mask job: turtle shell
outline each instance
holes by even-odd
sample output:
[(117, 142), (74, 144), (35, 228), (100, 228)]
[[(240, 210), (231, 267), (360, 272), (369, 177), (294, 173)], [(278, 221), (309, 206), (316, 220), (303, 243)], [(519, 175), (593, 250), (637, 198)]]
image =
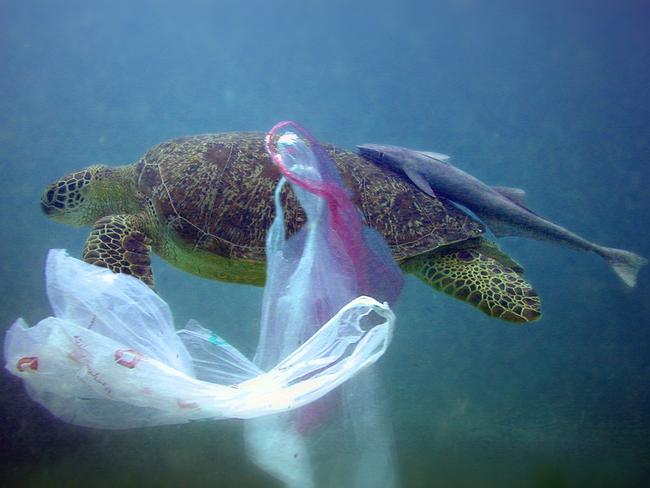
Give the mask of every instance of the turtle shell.
[[(193, 248), (233, 259), (264, 261), (265, 234), (274, 219), (273, 193), (281, 176), (264, 148), (264, 133), (235, 132), (199, 135), (167, 141), (152, 148), (136, 164), (137, 187), (152, 201), (162, 225), (166, 225), (182, 241)], [(484, 231), (482, 225), (469, 217), (445, 199), (429, 197), (397, 174), (382, 168), (352, 152), (324, 145), (337, 167), (355, 203), (364, 215), (368, 225), (381, 233), (398, 261), (444, 246), (482, 235)], [(287, 184), (282, 195), (288, 236), (295, 233), (304, 223), (307, 218)]]

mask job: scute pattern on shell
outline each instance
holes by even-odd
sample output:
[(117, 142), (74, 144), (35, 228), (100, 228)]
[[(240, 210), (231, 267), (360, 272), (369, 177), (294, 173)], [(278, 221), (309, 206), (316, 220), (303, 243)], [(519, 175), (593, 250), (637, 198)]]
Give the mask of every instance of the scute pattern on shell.
[[(264, 260), (265, 235), (274, 217), (272, 196), (280, 176), (264, 149), (264, 133), (229, 133), (200, 135), (168, 141), (152, 148), (136, 165), (139, 188), (152, 199), (161, 223), (169, 226), (187, 244), (199, 249), (233, 259)], [(438, 247), (481, 235), (484, 228), (446, 201), (427, 196), (395, 174), (384, 170), (355, 154), (325, 145), (358, 207), (362, 210), (368, 224), (383, 235), (396, 258), (400, 260)], [(306, 222), (304, 213), (287, 184), (282, 194), (288, 236), (294, 233)]]

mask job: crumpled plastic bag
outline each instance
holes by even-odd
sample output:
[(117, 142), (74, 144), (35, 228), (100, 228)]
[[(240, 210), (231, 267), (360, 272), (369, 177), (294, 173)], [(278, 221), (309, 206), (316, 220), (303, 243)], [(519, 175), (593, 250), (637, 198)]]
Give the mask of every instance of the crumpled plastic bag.
[[(266, 137), (267, 149), (273, 160), (288, 181), (307, 215), (307, 224), (295, 235), (285, 242), (283, 217), (279, 203), (279, 188), (276, 194), (276, 219), (267, 237), (267, 254), (270, 284), (265, 289), (265, 303), (276, 303), (284, 306), (263, 309), (263, 325), (254, 363), (263, 368), (272, 364), (317, 331), (312, 327), (327, 320), (342, 306), (356, 296), (368, 295), (391, 304), (398, 298), (403, 282), (402, 275), (382, 237), (363, 223), (362, 215), (354, 205), (332, 160), (308, 132), (293, 122), (284, 122), (275, 126)], [(329, 486), (363, 487), (374, 486), (390, 487), (397, 484), (391, 448), (392, 437), (388, 423), (382, 413), (379, 381), (373, 370), (369, 368), (341, 388), (301, 409), (284, 414), (247, 421), (244, 426), (247, 448), (253, 461), (289, 487), (302, 488)], [(290, 283), (290, 290), (279, 288), (276, 278), (282, 283)], [(282, 266), (288, 262), (297, 262), (296, 268)], [(308, 316), (311, 320), (298, 320)]]
[[(329, 246), (332, 256), (338, 253), (337, 240), (328, 237), (330, 230), (317, 221), (311, 222), (297, 235), (287, 240), (283, 236), (282, 212), (277, 191), (276, 196), (277, 219), (267, 241), (269, 259), (261, 322), (262, 347), (255, 364), (220, 337), (192, 321), (183, 330), (175, 331), (170, 310), (163, 300), (139, 280), (75, 260), (61, 250), (49, 251), (46, 268), (47, 292), (54, 314), (31, 328), (19, 318), (6, 333), (4, 346), (5, 368), (23, 380), (31, 397), (61, 419), (74, 424), (102, 428), (127, 428), (178, 423), (200, 419), (251, 418), (294, 409), (318, 399), (376, 361), (385, 351), (391, 339), (395, 318), (388, 305), (360, 293), (341, 303), (336, 310), (321, 307), (328, 299), (324, 294), (333, 286), (359, 279), (352, 271), (360, 266), (353, 263), (350, 269), (338, 267), (326, 251)], [(310, 215), (310, 207), (322, 205), (304, 194), (301, 201)], [(284, 330), (300, 333), (296, 340), (285, 341)], [(313, 269), (320, 270), (321, 285), (311, 280)]]
[(191, 320), (186, 329), (175, 331), (169, 307), (163, 300), (139, 280), (70, 258), (63, 250), (52, 250), (48, 256), (46, 274), (48, 295), (55, 314), (30, 328), (21, 318), (15, 322), (5, 336), (4, 352), (7, 369), (23, 380), (31, 396), (62, 420), (79, 425), (103, 428), (124, 428), (179, 423), (196, 419), (249, 418), (289, 410), (306, 404), (328, 392), (379, 358), (389, 344), (394, 317), (388, 307), (368, 297), (359, 297), (348, 304), (302, 345), (266, 372), (257, 367), (223, 339)]

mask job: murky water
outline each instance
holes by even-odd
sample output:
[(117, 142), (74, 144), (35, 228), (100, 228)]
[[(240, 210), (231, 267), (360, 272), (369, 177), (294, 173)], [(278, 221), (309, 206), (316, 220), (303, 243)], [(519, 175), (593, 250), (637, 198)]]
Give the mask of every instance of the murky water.
[[(69, 228), (45, 219), (38, 205), (43, 186), (58, 176), (91, 163), (124, 164), (138, 159), (151, 145), (179, 135), (237, 130), (266, 130), (282, 118), (300, 121), (320, 139), (350, 148), (360, 143), (379, 142), (449, 153), (457, 165), (490, 183), (525, 188), (532, 209), (596, 242), (649, 255), (650, 107), (650, 10), (645, 2), (530, 2), (426, 1), (110, 2), (0, 2), (0, 161), (3, 182), (0, 203), (0, 321), (6, 328), (20, 315), (32, 323), (50, 314), (42, 280), (44, 258), (49, 248), (65, 248), (78, 256), (88, 230)], [(508, 237), (498, 243), (526, 268), (526, 275), (543, 297), (544, 318), (524, 327), (502, 324), (409, 278), (396, 310), (399, 322), (393, 344), (380, 365), (400, 478), (404, 487), (498, 487), (641, 486), (650, 481), (650, 274), (644, 268), (635, 289), (627, 289), (597, 256), (529, 240)], [(1, 380), (2, 447), (0, 467), (15, 486), (274, 486), (274, 481), (245, 458), (241, 421), (225, 421), (118, 432), (95, 431), (62, 424), (30, 400), (19, 383), (5, 372)], [(179, 327), (191, 316), (219, 330), (248, 356), (255, 350), (261, 289), (206, 281), (183, 274), (157, 259), (154, 263), (159, 292), (170, 303)]]

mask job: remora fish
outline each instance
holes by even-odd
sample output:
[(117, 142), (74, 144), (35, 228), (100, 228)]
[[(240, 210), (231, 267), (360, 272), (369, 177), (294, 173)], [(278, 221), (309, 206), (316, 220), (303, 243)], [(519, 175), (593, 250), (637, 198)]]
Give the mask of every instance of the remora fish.
[(630, 287), (635, 286), (638, 272), (649, 261), (634, 253), (619, 249), (604, 247), (591, 242), (564, 228), (537, 215), (527, 207), (524, 201), (524, 190), (504, 187), (491, 187), (467, 173), (447, 163), (448, 156), (436, 153), (423, 152), (395, 146), (371, 144), (357, 146), (361, 155), (384, 167), (403, 172), (410, 180), (424, 192), (431, 195), (435, 193), (469, 209), (481, 219), (497, 237), (510, 236), (523, 236), (541, 240), (548, 240), (582, 250), (594, 252), (604, 258), (624, 283)]

